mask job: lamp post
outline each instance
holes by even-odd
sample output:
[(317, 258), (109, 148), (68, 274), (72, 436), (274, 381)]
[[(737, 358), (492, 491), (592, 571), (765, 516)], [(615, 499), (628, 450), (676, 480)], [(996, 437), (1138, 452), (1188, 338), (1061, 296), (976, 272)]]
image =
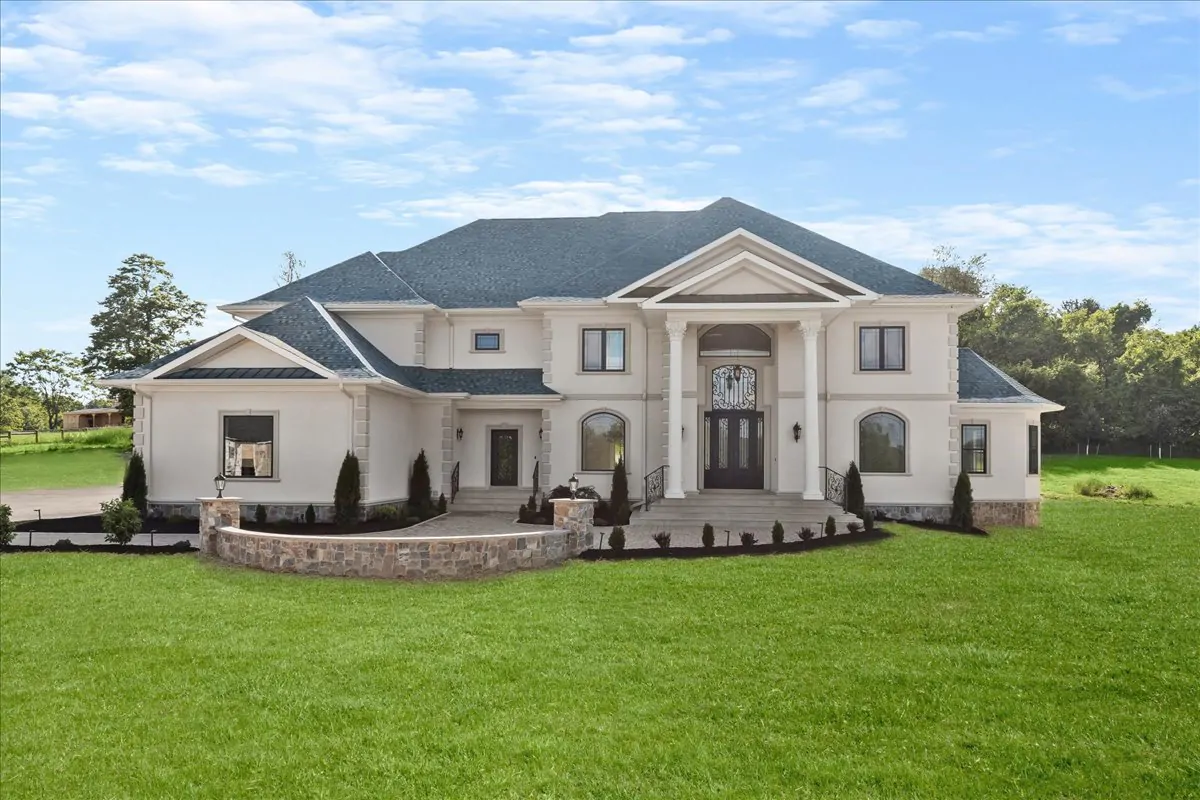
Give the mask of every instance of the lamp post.
[(222, 474), (218, 474), (213, 480), (217, 493), (217, 498), (223, 498), (223, 490), (226, 484), (226, 477)]
[(576, 475), (573, 474), (571, 478), (569, 479), (568, 484), (571, 493), (572, 499), (576, 499), (576, 495), (579, 484), (579, 481)]

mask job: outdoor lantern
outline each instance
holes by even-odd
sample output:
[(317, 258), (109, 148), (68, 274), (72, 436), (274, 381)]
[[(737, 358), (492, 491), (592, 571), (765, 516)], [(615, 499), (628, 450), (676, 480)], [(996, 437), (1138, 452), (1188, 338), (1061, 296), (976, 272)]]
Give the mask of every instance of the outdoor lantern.
[(793, 426), (793, 433), (795, 441), (798, 442), (800, 439), (802, 429), (799, 423), (797, 421)]
[(464, 434), (463, 430), (460, 426), (456, 431), (456, 436), (457, 440), (462, 440)]
[(223, 490), (226, 484), (226, 477), (222, 474), (218, 474), (213, 480), (217, 493), (217, 498), (223, 498)]
[(575, 499), (577, 490), (579, 485), (579, 481), (577, 477), (573, 474), (568, 483), (571, 494), (573, 499)]

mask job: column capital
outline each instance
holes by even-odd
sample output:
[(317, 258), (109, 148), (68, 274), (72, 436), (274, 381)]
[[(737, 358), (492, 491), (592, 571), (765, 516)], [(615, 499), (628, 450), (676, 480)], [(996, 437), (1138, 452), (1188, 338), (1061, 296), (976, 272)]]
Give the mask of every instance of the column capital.
[(668, 320), (665, 324), (666, 331), (671, 341), (682, 341), (686, 333), (688, 323), (686, 321)]
[(819, 335), (823, 328), (823, 323), (819, 320), (806, 320), (797, 324), (796, 329), (802, 333), (806, 339), (811, 338), (815, 339)]

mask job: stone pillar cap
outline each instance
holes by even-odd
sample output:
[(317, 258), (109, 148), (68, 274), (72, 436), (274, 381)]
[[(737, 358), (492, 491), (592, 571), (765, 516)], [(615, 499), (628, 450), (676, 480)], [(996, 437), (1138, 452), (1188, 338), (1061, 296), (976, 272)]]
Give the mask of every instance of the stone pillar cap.
[(587, 503), (594, 503), (599, 502), (598, 500), (587, 498), (552, 498), (551, 502)]
[(200, 497), (196, 498), (199, 502), (216, 501), (240, 501), (244, 498), (239, 497), (225, 496), (220, 498), (214, 497)]

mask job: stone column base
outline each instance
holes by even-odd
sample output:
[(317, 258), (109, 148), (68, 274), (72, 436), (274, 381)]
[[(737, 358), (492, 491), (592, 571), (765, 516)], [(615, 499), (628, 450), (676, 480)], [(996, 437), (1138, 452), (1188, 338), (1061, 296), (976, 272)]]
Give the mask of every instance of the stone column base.
[(233, 497), (219, 497), (198, 498), (199, 506), (199, 547), (201, 556), (216, 556), (215, 536), (219, 527), (240, 527), (240, 508), (241, 498)]
[(973, 505), (974, 519), (976, 525), (985, 529), (993, 527), (1040, 527), (1040, 499), (1038, 500), (1000, 501), (975, 501)]
[(568, 534), (567, 548), (569, 557), (574, 557), (593, 546), (593, 524), (595, 501), (588, 499), (575, 499), (559, 498), (553, 500), (554, 516), (554, 530), (566, 530)]

